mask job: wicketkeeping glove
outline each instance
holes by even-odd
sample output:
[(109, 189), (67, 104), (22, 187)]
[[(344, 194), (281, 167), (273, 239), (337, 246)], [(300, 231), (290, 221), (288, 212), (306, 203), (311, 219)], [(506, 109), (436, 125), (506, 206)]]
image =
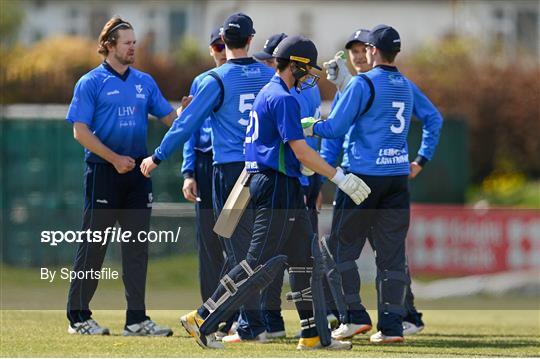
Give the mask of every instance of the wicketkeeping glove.
[(370, 188), (367, 186), (363, 180), (353, 174), (349, 174), (345, 175), (342, 169), (338, 167), (336, 174), (331, 180), (333, 182), (354, 201), (357, 206), (364, 201), (368, 196), (371, 192)]
[(352, 77), (347, 66), (345, 54), (343, 51), (339, 51), (332, 60), (327, 62), (323, 63), (323, 67), (326, 69), (327, 75), (328, 80), (336, 85), (338, 91), (343, 92), (346, 86)]
[(306, 137), (310, 137), (314, 136), (313, 129), (314, 125), (319, 121), (313, 117), (308, 117), (301, 119), (301, 123), (303, 130), (304, 136)]

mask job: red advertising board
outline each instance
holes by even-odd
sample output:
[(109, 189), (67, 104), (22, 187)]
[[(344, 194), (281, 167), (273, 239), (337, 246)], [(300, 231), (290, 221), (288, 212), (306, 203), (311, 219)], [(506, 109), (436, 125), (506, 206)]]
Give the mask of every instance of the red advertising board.
[(411, 271), (416, 274), (423, 273), (449, 275), (459, 275), (489, 273), (502, 271), (540, 268), (540, 210), (506, 209), (475, 209), (459, 206), (413, 205), (411, 216), (411, 226), (408, 233), (407, 244), (408, 260)]

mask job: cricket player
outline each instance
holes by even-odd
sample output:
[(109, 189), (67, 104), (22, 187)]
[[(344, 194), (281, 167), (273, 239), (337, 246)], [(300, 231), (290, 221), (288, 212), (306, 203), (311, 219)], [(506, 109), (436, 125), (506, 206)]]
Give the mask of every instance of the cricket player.
[[(86, 166), (84, 185), (85, 189), (83, 230), (104, 232), (118, 221), (124, 232), (131, 231), (134, 239), (126, 238), (130, 243), (121, 243), (123, 279), (127, 304), (126, 319), (123, 336), (170, 336), (173, 332), (168, 328), (160, 327), (145, 314), (145, 290), (148, 256), (148, 243), (137, 241), (135, 236), (142, 231), (148, 231), (152, 202), (152, 182), (136, 168), (147, 154), (146, 146), (148, 113), (152, 114), (169, 126), (175, 117), (175, 111), (162, 95), (153, 78), (149, 75), (131, 67), (135, 60), (135, 35), (132, 25), (118, 17), (113, 17), (104, 26), (99, 37), (99, 53), (104, 56), (104, 62), (86, 74), (77, 82), (66, 119), (73, 124), (74, 137), (84, 147)], [(109, 329), (100, 326), (93, 318), (89, 305), (99, 282), (91, 278), (74, 279), (70, 284), (67, 307), (67, 315), (69, 322), (68, 332), (72, 334), (100, 335), (109, 334)], [(73, 271), (100, 271), (107, 247), (101, 243), (83, 242), (78, 246)]]
[[(183, 161), (181, 169), (181, 173), (184, 179), (183, 188), (183, 194), (187, 201), (195, 202), (196, 207), (196, 224), (197, 246), (199, 261), (199, 281), (202, 300), (206, 300), (216, 289), (225, 262), (223, 253), (224, 249), (218, 237), (213, 230), (215, 222), (212, 201), (212, 185), (213, 161), (210, 116), (204, 122), (201, 128), (195, 131), (189, 140), (184, 144), (183, 153)], [(209, 51), (216, 65), (215, 69), (226, 63), (225, 46), (221, 37), (221, 25), (213, 30), (210, 36)], [(201, 82), (208, 74), (209, 70), (195, 77), (191, 86), (189, 97), (192, 98)]]
[[(396, 29), (386, 25), (379, 25), (370, 31), (366, 49), (367, 62), (374, 68), (364, 74), (354, 76), (346, 85), (326, 122), (304, 119), (305, 134), (331, 138), (338, 138), (348, 133), (349, 137), (346, 152), (349, 164), (348, 172), (356, 174), (366, 182), (373, 192), (367, 200), (359, 205), (352, 202), (340, 191), (337, 196), (331, 235), (338, 238), (334, 258), (342, 274), (344, 294), (348, 303), (348, 322), (343, 324), (332, 334), (334, 338), (350, 337), (362, 331), (365, 325), (364, 310), (359, 297), (360, 282), (356, 262), (364, 245), (366, 237), (371, 236), (376, 254), (378, 303), (378, 332), (371, 336), (370, 341), (376, 343), (403, 342), (402, 320), (407, 314), (405, 307), (405, 299), (410, 280), (407, 269), (405, 253), (405, 243), (410, 217), (410, 200), (408, 186), (408, 177), (417, 175), (428, 160), (432, 158), (439, 136), (442, 120), (440, 113), (413, 83), (401, 74), (395, 66), (394, 61), (401, 48), (401, 41)], [(407, 135), (412, 114), (423, 121), (423, 139), (417, 158), (411, 165), (408, 161)]]
[[(266, 325), (267, 335), (268, 338), (281, 338), (286, 336), (284, 322), (281, 313), (281, 296), (283, 281), (283, 276), (278, 276), (269, 286), (262, 295), (261, 307)], [(301, 175), (300, 179), (304, 192), (306, 200), (306, 204), (310, 217), (310, 221), (314, 233), (318, 233), (318, 215), (316, 207), (316, 201), (321, 185), (321, 176), (312, 172), (310, 176)], [(296, 88), (291, 88), (290, 92), (297, 100), (300, 106), (301, 118), (308, 117), (320, 118), (320, 109), (321, 99), (319, 89), (317, 83), (315, 86), (306, 88), (299, 92)], [(274, 69), (278, 66), (273, 54), (274, 50), (283, 39), (288, 36), (284, 33), (279, 33), (273, 35), (267, 39), (262, 50), (253, 54), (254, 58)], [(314, 150), (318, 150), (319, 142), (318, 138), (310, 137), (305, 140)]]
[[(213, 204), (215, 215), (218, 216), (245, 164), (244, 145), (246, 130), (255, 97), (263, 86), (271, 79), (274, 73), (271, 69), (248, 56), (247, 52), (255, 31), (250, 17), (242, 13), (235, 13), (224, 21), (222, 39), (225, 44), (227, 63), (211, 71), (202, 80), (190, 103), (175, 121), (152, 156), (145, 159), (141, 165), (141, 171), (148, 177), (161, 161), (165, 160), (187, 140), (195, 130), (199, 129), (207, 118), (211, 116), (213, 155)], [(221, 242), (225, 244), (227, 259), (230, 264), (237, 265), (245, 256), (249, 246), (253, 225), (248, 211), (241, 219), (232, 237)], [(237, 332), (242, 340), (264, 340), (265, 327), (259, 307), (248, 310), (242, 309), (238, 321)], [(260, 303), (259, 297), (252, 302)], [(237, 336), (229, 339), (236, 340)]]
[[(251, 301), (246, 292), (253, 283), (254, 278), (264, 277), (265, 268), (281, 254), (286, 254), (290, 277), (291, 288), (297, 297), (295, 302), (300, 318), (302, 333), (297, 349), (301, 350), (322, 348), (313, 316), (313, 306), (307, 295), (310, 289), (311, 267), (311, 242), (314, 236), (305, 206), (302, 188), (299, 181), (302, 165), (331, 179), (357, 203), (361, 203), (369, 194), (369, 188), (355, 175), (344, 175), (341, 169), (329, 166), (305, 141), (300, 120), (300, 108), (298, 102), (289, 92), (294, 86), (299, 90), (316, 84), (318, 77), (310, 72), (312, 67), (319, 68), (316, 63), (317, 51), (314, 44), (309, 40), (300, 36), (292, 36), (283, 40), (274, 51), (274, 56), (277, 60), (277, 73), (258, 95), (254, 103), (246, 136), (246, 169), (251, 175), (249, 185), (251, 196), (251, 209), (254, 218), (253, 233), (248, 253), (244, 261), (230, 271), (222, 281), (211, 299), (197, 310), (190, 313), (183, 319), (183, 325), (202, 347), (219, 348), (209, 335), (216, 327), (201, 332), (207, 320), (213, 319), (214, 323), (220, 319), (215, 314), (227, 310), (238, 297)], [(351, 349), (351, 343), (332, 340), (327, 349)], [(266, 278), (267, 286), (273, 278)]]
[[(363, 29), (358, 29), (351, 34), (345, 45), (351, 63), (356, 73), (360, 74), (368, 71), (372, 67), (367, 63), (366, 50), (366, 46), (369, 36), (369, 30)], [(352, 77), (349, 72), (342, 52), (338, 52), (332, 60), (323, 64), (327, 71), (327, 79), (331, 82), (335, 84), (338, 90), (333, 101), (332, 107), (335, 105), (341, 94)], [(321, 157), (325, 159), (330, 165), (336, 165), (339, 155), (344, 152), (341, 166), (344, 170), (349, 168), (348, 154), (342, 150), (346, 149), (348, 144), (348, 133), (347, 135), (334, 139), (323, 138), (321, 146)], [(405, 303), (407, 314), (403, 321), (403, 335), (411, 335), (423, 330), (424, 326), (422, 319), (422, 313), (418, 312), (414, 305), (414, 296), (409, 285), (408, 288)], [(362, 325), (357, 330), (358, 334), (364, 332), (371, 330), (372, 323), (368, 313), (364, 310), (360, 314)], [(334, 256), (337, 244), (337, 240), (335, 236), (328, 241), (328, 246)], [(372, 248), (374, 248), (372, 237), (368, 236), (367, 238)], [(337, 334), (341, 331), (337, 331), (335, 334), (338, 338), (343, 339), (343, 337)], [(336, 189), (336, 198), (338, 197), (339, 189)]]

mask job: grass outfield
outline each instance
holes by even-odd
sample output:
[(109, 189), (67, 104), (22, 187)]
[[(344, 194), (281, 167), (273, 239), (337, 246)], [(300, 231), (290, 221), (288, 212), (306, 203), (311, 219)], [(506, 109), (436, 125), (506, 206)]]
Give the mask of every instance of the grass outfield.
[(331, 352), (327, 351), (300, 352), (295, 350), (297, 340), (292, 338), (298, 326), (295, 312), (289, 311), (285, 313), (288, 338), (272, 344), (230, 344), (225, 351), (202, 351), (178, 324), (178, 318), (181, 313), (174, 311), (151, 311), (150, 315), (159, 323), (171, 326), (175, 332), (172, 338), (125, 338), (120, 336), (124, 315), (123, 311), (96, 311), (94, 316), (101, 324), (109, 327), (114, 335), (103, 337), (92, 337), (68, 335), (66, 331), (67, 324), (62, 311), (5, 311), (1, 312), (1, 356), (6, 357), (221, 357), (372, 357), (463, 356), (468, 357), (479, 356), (483, 357), (490, 356), (519, 357), (540, 355), (539, 312), (534, 310), (517, 310), (501, 311), (489, 310), (477, 311), (467, 310), (459, 311), (441, 310), (424, 312), (427, 327), (423, 333), (408, 338), (405, 344), (389, 346), (377, 346), (369, 343), (366, 336), (355, 339), (352, 351)]
[[(484, 296), (428, 301), (417, 298), (417, 306), (423, 312), (427, 327), (424, 333), (409, 338), (404, 345), (379, 347), (368, 343), (367, 335), (355, 340), (352, 352), (333, 352), (321, 351), (305, 353), (294, 350), (297, 340), (292, 338), (299, 326), (296, 313), (289, 310), (285, 312), (286, 323), (289, 339), (271, 344), (251, 344), (229, 345), (226, 351), (202, 351), (179, 325), (178, 318), (189, 309), (200, 305), (197, 275), (197, 261), (194, 255), (181, 255), (165, 258), (157, 258), (150, 261), (147, 285), (147, 305), (150, 314), (158, 323), (170, 326), (175, 331), (174, 338), (126, 338), (119, 336), (123, 328), (125, 299), (121, 280), (101, 280), (92, 304), (95, 319), (105, 326), (109, 327), (114, 335), (107, 337), (93, 337), (73, 336), (66, 334), (67, 324), (64, 312), (68, 281), (47, 282), (39, 279), (39, 268), (17, 268), (0, 264), (0, 352), (2, 357), (203, 357), (329, 357), (362, 356), (366, 357), (449, 356), (540, 356), (540, 310), (538, 297), (517, 295), (500, 297)], [(375, 296), (374, 283), (365, 283), (362, 287), (362, 298), (374, 320)], [(282, 307), (292, 309), (290, 303), (284, 302)], [(116, 263), (104, 264), (119, 269)]]

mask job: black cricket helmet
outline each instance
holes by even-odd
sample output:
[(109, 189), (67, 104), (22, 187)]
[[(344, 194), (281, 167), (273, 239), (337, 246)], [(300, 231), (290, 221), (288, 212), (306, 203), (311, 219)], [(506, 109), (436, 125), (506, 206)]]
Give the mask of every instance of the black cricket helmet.
[(320, 78), (316, 75), (308, 71), (307, 66), (310, 66), (319, 70), (322, 70), (317, 64), (317, 57), (318, 53), (315, 44), (310, 40), (302, 36), (292, 36), (286, 38), (280, 42), (273, 52), (273, 57), (290, 61), (295, 64), (293, 75), (296, 80), (294, 85), (298, 91), (307, 88), (315, 86)]
[(317, 59), (318, 53), (315, 44), (310, 40), (302, 36), (291, 36), (282, 40), (274, 50), (273, 57), (294, 61), (301, 64), (309, 65), (319, 70), (322, 68), (317, 65)]

